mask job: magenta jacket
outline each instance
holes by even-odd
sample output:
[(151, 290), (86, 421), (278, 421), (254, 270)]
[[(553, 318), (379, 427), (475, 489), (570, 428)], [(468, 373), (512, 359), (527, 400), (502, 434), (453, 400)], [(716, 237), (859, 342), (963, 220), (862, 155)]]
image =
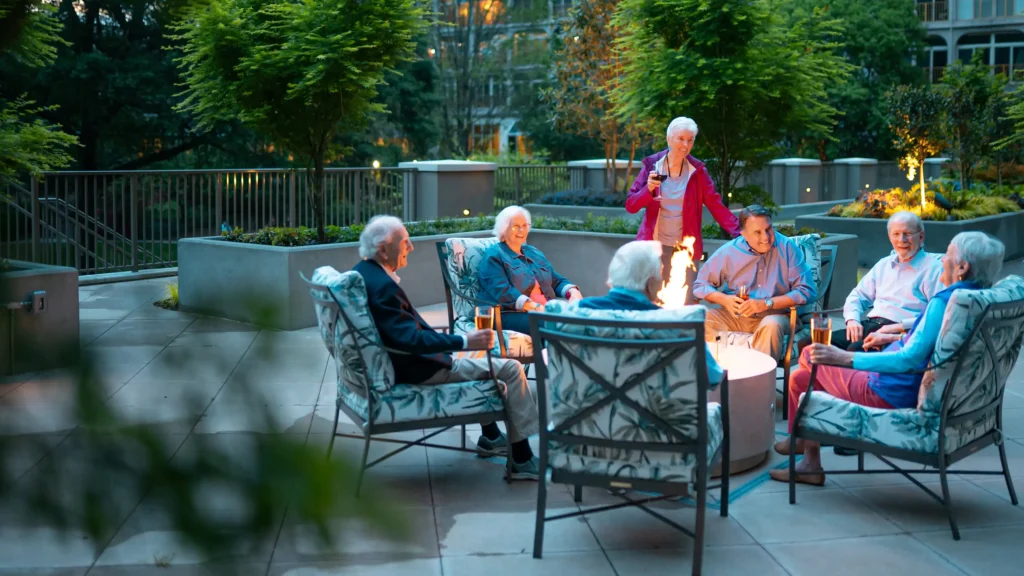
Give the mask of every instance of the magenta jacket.
[[(683, 197), (682, 228), (682, 235), (695, 237), (694, 251), (698, 258), (703, 251), (701, 231), (702, 221), (702, 207), (706, 206), (719, 225), (734, 238), (740, 235), (739, 220), (725, 205), (716, 190), (704, 163), (690, 155), (686, 158), (695, 170), (688, 183)], [(637, 234), (637, 240), (652, 240), (660, 210), (660, 200), (654, 198), (647, 188), (647, 180), (657, 161), (667, 155), (667, 149), (643, 159), (641, 170), (629, 191), (625, 206), (628, 213), (636, 213), (646, 207), (646, 211)]]

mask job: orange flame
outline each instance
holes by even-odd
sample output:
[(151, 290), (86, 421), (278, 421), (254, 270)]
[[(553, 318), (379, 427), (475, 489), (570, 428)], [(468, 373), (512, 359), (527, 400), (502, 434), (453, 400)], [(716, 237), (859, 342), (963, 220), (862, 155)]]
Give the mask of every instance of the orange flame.
[(676, 245), (676, 250), (671, 259), (671, 274), (668, 282), (664, 284), (657, 296), (662, 303), (662, 307), (666, 309), (677, 309), (683, 307), (686, 303), (690, 287), (686, 283), (687, 269), (697, 270), (693, 260), (695, 238), (688, 236), (682, 239), (680, 243)]

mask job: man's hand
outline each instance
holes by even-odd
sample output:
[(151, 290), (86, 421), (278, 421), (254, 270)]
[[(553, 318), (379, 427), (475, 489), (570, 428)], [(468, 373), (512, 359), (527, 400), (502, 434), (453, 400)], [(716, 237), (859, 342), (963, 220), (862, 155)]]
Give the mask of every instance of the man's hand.
[(759, 314), (768, 310), (767, 304), (765, 300), (757, 299), (751, 299), (744, 301), (740, 299), (742, 303), (739, 307), (739, 315), (747, 317)]
[(569, 302), (574, 302), (579, 300), (583, 298), (582, 294), (578, 288), (573, 288), (568, 291), (567, 295)]
[(846, 335), (847, 341), (851, 343), (860, 341), (863, 337), (863, 326), (858, 320), (849, 320), (846, 324)]
[(725, 294), (720, 292), (714, 292), (709, 294), (706, 300), (712, 303), (720, 306), (726, 311), (735, 315), (739, 315), (740, 306), (745, 302), (737, 296)]
[(495, 334), (493, 330), (475, 330), (466, 335), (468, 345), (467, 350), (488, 350), (493, 347)]
[(870, 334), (864, 339), (863, 346), (865, 350), (876, 349), (881, 349), (898, 340), (899, 340), (900, 336), (896, 334), (885, 334), (877, 331)]
[(852, 366), (853, 362), (853, 353), (842, 350), (836, 347), (828, 346), (821, 344), (813, 344), (809, 346), (811, 363), (844, 366)]

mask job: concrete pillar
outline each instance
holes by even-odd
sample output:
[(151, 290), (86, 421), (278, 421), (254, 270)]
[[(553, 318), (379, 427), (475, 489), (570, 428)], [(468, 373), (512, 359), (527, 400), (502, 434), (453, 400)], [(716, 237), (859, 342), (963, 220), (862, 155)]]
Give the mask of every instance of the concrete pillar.
[(782, 205), (817, 202), (822, 200), (823, 176), (822, 163), (817, 159), (786, 158), (773, 160), (769, 163), (772, 188), (775, 203)]
[(442, 218), (493, 213), (495, 208), (494, 200), (497, 163), (454, 160), (438, 160), (434, 161), (401, 162), (399, 168), (412, 168), (417, 170), (415, 188), (414, 212), (416, 220), (428, 220)]
[[(571, 161), (566, 164), (570, 170), (571, 179), (574, 189), (586, 188), (595, 193), (603, 193), (608, 191), (605, 178), (606, 162), (605, 158), (589, 160)], [(612, 191), (621, 191), (625, 189), (624, 185), (619, 185), (627, 176), (627, 170), (629, 166), (629, 160), (617, 159), (615, 163), (615, 177), (617, 184), (613, 183)], [(642, 159), (638, 158), (632, 162), (632, 169), (629, 174), (631, 184), (639, 172)], [(582, 177), (578, 176), (582, 169)]]
[(854, 199), (866, 191), (870, 191), (878, 188), (878, 159), (860, 158), (842, 158), (834, 160), (836, 188), (832, 200)]
[(950, 162), (951, 159), (946, 157), (934, 157), (925, 159), (925, 167), (924, 174), (926, 182), (940, 177), (943, 167)]

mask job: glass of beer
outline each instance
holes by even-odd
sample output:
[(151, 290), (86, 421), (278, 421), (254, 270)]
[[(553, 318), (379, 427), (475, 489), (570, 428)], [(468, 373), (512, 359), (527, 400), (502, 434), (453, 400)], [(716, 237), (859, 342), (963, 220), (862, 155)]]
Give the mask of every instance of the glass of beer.
[(489, 330), (493, 329), (493, 307), (489, 306), (477, 306), (475, 309), (475, 328), (478, 330)]
[(811, 332), (812, 342), (816, 344), (823, 344), (827, 346), (831, 345), (831, 339), (832, 327), (831, 318), (824, 314), (816, 313), (811, 317)]

